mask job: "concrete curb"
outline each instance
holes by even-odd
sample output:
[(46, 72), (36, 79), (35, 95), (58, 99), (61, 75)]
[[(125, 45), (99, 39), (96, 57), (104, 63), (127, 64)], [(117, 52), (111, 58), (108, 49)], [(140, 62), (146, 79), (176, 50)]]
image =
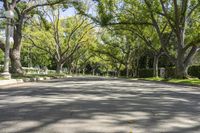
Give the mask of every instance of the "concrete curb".
[(73, 76), (68, 76), (70, 75), (66, 76), (62, 76), (48, 77), (43, 77), (31, 78), (17, 79), (4, 80), (0, 80), (0, 88), (2, 86), (16, 84), (24, 83), (29, 82), (36, 82), (48, 80), (57, 79), (61, 79), (71, 77)]
[(0, 80), (0, 86), (9, 85), (10, 84), (14, 84), (23, 83), (23, 80), (13, 79), (9, 80)]

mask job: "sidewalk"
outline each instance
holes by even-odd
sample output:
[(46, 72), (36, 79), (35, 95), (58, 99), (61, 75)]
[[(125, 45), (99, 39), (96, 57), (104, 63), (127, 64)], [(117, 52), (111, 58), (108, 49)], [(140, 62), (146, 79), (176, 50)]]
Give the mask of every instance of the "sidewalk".
[(5, 85), (16, 84), (25, 82), (21, 79), (12, 79), (8, 80), (0, 80), (0, 87)]
[(31, 78), (17, 79), (4, 80), (0, 80), (0, 89), (1, 87), (2, 86), (9, 85), (22, 83), (29, 82), (35, 82), (47, 80), (56, 79), (60, 79), (64, 78), (73, 77), (68, 75), (66, 76), (62, 76), (48, 77), (43, 77)]

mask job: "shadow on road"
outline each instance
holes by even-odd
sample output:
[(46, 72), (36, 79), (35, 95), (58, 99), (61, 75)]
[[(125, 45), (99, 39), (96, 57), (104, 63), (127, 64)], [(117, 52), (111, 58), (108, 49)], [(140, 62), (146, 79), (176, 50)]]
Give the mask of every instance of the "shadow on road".
[[(54, 132), (62, 130), (67, 133), (69, 132), (80, 133), (99, 133), (106, 132), (121, 133), (130, 132), (127, 128), (135, 130), (132, 132), (157, 133), (187, 133), (200, 132), (200, 95), (199, 91), (187, 91), (188, 88), (181, 90), (183, 88), (174, 88), (177, 86), (169, 86), (158, 84), (152, 84), (148, 82), (134, 81), (113, 79), (95, 78), (69, 78), (71, 79), (56, 80), (35, 84), (35, 86), (27, 86), (5, 89), (0, 90), (0, 129), (8, 132), (21, 133), (26, 132), (30, 133), (33, 132), (37, 133), (42, 131), (47, 132)], [(26, 125), (26, 123), (32, 122), (33, 126)], [(21, 121), (23, 125), (19, 125)]]

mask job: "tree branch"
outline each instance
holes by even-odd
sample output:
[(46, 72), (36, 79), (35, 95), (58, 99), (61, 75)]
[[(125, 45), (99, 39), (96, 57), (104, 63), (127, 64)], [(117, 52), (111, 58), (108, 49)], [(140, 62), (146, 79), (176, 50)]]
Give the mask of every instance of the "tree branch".
[(198, 49), (198, 48), (195, 44), (191, 49), (186, 58), (184, 62), (185, 65), (186, 63), (186, 66), (190, 65), (192, 60), (192, 59), (196, 53)]
[(49, 2), (41, 4), (39, 4), (32, 6), (28, 8), (23, 11), (23, 14), (26, 14), (34, 9), (38, 7), (46, 6), (50, 6), (55, 5), (66, 1), (64, 0), (58, 0), (55, 2), (50, 3), (52, 2), (49, 3)]
[(196, 39), (193, 39), (195, 40), (191, 42), (185, 46), (183, 50), (185, 51), (191, 47), (195, 45), (196, 45), (200, 44), (200, 38)]

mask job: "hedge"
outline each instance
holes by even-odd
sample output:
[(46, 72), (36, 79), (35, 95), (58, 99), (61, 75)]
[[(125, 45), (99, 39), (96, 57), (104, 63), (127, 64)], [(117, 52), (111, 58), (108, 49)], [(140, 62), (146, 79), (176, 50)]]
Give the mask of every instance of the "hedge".
[(166, 74), (165, 72), (165, 78), (171, 78), (175, 77), (176, 70), (175, 67), (169, 67), (165, 68), (165, 70)]
[(190, 68), (189, 66), (188, 73), (189, 75), (193, 77), (196, 77), (200, 79), (200, 66), (191, 66)]
[(153, 69), (139, 69), (138, 73), (138, 77), (141, 78), (146, 78), (153, 77)]
[[(153, 77), (153, 69), (139, 69), (138, 76), (140, 78), (146, 78)], [(200, 79), (200, 66), (190, 66), (188, 70), (188, 74), (193, 77), (196, 77)], [(175, 77), (175, 67), (167, 67), (169, 68), (165, 68), (166, 76), (164, 77), (169, 78)], [(159, 73), (160, 75), (160, 72)]]

